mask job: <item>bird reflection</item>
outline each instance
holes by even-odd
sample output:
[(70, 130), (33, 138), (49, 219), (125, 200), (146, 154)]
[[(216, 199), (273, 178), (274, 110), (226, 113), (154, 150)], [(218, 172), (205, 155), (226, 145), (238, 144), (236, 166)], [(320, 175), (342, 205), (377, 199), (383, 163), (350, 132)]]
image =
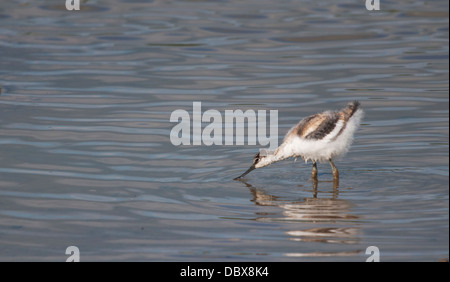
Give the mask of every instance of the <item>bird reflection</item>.
[[(319, 181), (313, 178), (312, 181), (312, 196), (294, 200), (287, 200), (278, 196), (272, 195), (263, 189), (256, 187), (241, 179), (240, 181), (246, 185), (250, 191), (253, 197), (251, 201), (260, 206), (275, 206), (281, 208), (283, 212), (269, 213), (258, 213), (257, 221), (280, 221), (297, 223), (292, 225), (293, 229), (284, 232), (291, 237), (288, 239), (294, 241), (313, 242), (318, 242), (338, 244), (356, 244), (359, 240), (360, 230), (354, 222), (360, 218), (357, 215), (351, 214), (352, 203), (347, 200), (342, 199), (338, 199), (339, 193), (339, 180), (332, 180), (332, 192), (319, 192), (319, 186), (326, 186), (330, 181)], [(295, 255), (304, 256), (305, 254), (294, 253), (289, 256)], [(360, 250), (348, 253), (353, 255)], [(326, 195), (322, 197), (322, 193)]]

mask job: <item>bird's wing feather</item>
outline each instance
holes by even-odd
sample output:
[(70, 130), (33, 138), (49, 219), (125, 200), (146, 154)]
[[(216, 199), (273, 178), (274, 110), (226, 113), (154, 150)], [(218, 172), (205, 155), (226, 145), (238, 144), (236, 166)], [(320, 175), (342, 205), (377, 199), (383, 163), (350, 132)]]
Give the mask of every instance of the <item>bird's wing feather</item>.
[(295, 134), (299, 137), (303, 139), (310, 140), (321, 140), (334, 131), (337, 125), (342, 126), (342, 123), (339, 123), (340, 117), (338, 113), (330, 112), (326, 112), (318, 114), (306, 118), (299, 122), (299, 124), (291, 130), (290, 135)]

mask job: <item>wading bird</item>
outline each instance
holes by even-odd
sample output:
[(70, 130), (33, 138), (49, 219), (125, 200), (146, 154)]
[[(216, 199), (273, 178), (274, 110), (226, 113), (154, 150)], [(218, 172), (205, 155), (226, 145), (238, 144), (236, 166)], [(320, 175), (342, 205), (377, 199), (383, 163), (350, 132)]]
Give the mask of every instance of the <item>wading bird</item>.
[(338, 170), (334, 164), (333, 159), (344, 155), (348, 150), (353, 140), (354, 133), (358, 127), (363, 116), (363, 112), (358, 101), (353, 101), (347, 105), (347, 107), (339, 111), (327, 111), (310, 116), (303, 119), (299, 123), (289, 130), (284, 139), (282, 144), (274, 151), (266, 151), (262, 150), (255, 155), (252, 166), (240, 176), (234, 179), (240, 179), (256, 168), (260, 168), (285, 159), (293, 157), (297, 158), (301, 156), (306, 162), (310, 159), (313, 163), (312, 175), (313, 179), (317, 179), (317, 162), (323, 162), (328, 161), (332, 168), (334, 180), (339, 180), (339, 174)]

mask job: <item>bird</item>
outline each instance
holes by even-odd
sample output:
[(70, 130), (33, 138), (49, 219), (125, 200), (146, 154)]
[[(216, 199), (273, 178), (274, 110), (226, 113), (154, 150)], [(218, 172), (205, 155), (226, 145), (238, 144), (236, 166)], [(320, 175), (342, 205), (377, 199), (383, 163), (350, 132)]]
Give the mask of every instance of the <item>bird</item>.
[(339, 111), (326, 111), (309, 116), (303, 119), (290, 129), (285, 136), (281, 145), (276, 149), (272, 151), (262, 149), (253, 157), (253, 163), (250, 168), (234, 180), (239, 180), (255, 169), (265, 167), (279, 161), (293, 157), (297, 158), (302, 157), (307, 163), (310, 159), (313, 165), (312, 170), (312, 179), (317, 181), (317, 162), (329, 162), (331, 166), (333, 175), (333, 180), (339, 181), (339, 172), (334, 163), (333, 160), (346, 154), (353, 140), (355, 131), (357, 130), (364, 115), (360, 102), (356, 101), (352, 101), (344, 108)]

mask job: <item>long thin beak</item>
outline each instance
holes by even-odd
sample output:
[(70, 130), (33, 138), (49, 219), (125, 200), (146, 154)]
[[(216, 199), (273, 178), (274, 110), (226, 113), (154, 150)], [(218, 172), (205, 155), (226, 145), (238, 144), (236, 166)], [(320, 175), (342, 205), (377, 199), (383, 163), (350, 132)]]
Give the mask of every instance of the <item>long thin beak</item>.
[(238, 177), (234, 178), (234, 180), (235, 180), (239, 179), (243, 177), (249, 173), (253, 170), (255, 169), (255, 165), (252, 165), (248, 170)]

